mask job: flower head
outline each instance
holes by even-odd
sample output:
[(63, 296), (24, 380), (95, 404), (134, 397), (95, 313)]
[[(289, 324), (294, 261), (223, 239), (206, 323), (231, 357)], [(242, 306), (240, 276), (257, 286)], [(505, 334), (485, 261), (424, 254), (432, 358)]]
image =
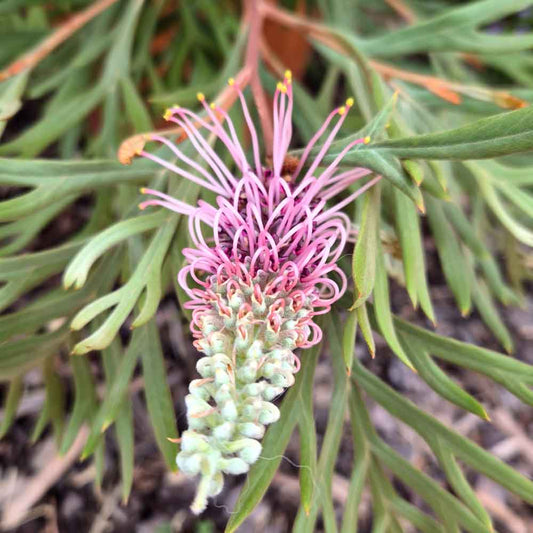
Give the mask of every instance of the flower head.
[[(200, 200), (194, 207), (155, 190), (142, 189), (153, 198), (141, 203), (140, 208), (158, 205), (188, 216), (193, 247), (183, 251), (188, 264), (178, 273), (178, 281), (191, 299), (185, 305), (193, 311), (191, 327), (197, 349), (206, 355), (198, 361), (197, 369), (202, 378), (191, 382), (186, 400), (189, 429), (183, 433), (177, 463), (184, 473), (202, 476), (193, 507), (194, 512), (203, 511), (208, 497), (220, 493), (223, 483), (223, 473), (238, 474), (246, 472), (259, 456), (264, 426), (277, 420), (280, 412), (271, 401), (293, 383), (300, 364), (295, 349), (309, 347), (320, 341), (322, 332), (314, 321), (316, 315), (327, 312), (346, 289), (346, 277), (337, 264), (348, 237), (350, 222), (342, 209), (379, 179), (374, 178), (332, 206), (327, 205), (334, 197), (371, 172), (363, 167), (340, 171), (344, 155), (357, 144), (369, 142), (368, 137), (351, 141), (327, 167), (322, 163), (354, 100), (349, 98), (344, 105), (333, 110), (298, 158), (287, 155), (292, 133), (293, 92), (291, 75), (288, 71), (275, 90), (273, 105), (273, 134), (272, 161), (265, 166), (262, 162), (258, 137), (243, 93), (232, 78), (229, 83), (237, 93), (251, 138), (253, 161), (248, 161), (228, 112), (215, 104), (208, 105), (203, 94), (197, 94), (206, 114), (202, 117), (177, 105), (167, 110), (165, 118), (179, 125), (206, 164), (207, 170), (189, 157), (165, 137), (153, 134), (152, 139), (166, 145), (179, 161), (178, 166), (142, 149), (139, 154), (215, 193), (216, 206)], [(222, 142), (234, 161), (236, 173), (227, 166), (204, 137), (203, 130)], [(316, 144), (323, 137), (324, 141), (319, 149)]]

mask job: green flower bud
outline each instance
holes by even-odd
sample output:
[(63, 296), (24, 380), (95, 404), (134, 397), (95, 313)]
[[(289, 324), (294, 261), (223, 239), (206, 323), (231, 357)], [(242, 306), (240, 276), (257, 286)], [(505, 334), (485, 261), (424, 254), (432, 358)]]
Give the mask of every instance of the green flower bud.
[(189, 475), (196, 475), (200, 473), (202, 460), (202, 455), (198, 453), (189, 456), (183, 453), (179, 453), (176, 460), (178, 468), (185, 473)]
[(256, 462), (262, 450), (261, 444), (256, 440), (250, 439), (246, 439), (246, 445), (242, 447), (239, 453), (239, 457), (249, 464), (252, 464)]
[(237, 420), (238, 414), (237, 408), (234, 401), (228, 399), (222, 406), (221, 411), (221, 415), (224, 420), (233, 421)]
[(213, 434), (216, 439), (221, 440), (229, 440), (232, 436), (235, 429), (235, 424), (230, 422), (226, 422), (218, 426), (213, 429)]
[(263, 398), (268, 401), (272, 401), (275, 398), (282, 394), (284, 390), (283, 387), (269, 385), (269, 386), (265, 387), (263, 394)]
[(279, 418), (280, 414), (279, 410), (276, 406), (272, 404), (267, 402), (263, 402), (263, 405), (258, 418), (259, 422), (266, 425), (276, 422)]
[(181, 450), (186, 453), (200, 452), (208, 450), (209, 446), (205, 438), (194, 431), (187, 431), (183, 432), (182, 436), (181, 445)]
[(252, 422), (245, 422), (247, 423), (240, 424), (237, 429), (242, 436), (254, 439), (260, 439), (264, 436), (265, 429), (263, 425)]
[(216, 386), (221, 386), (226, 384), (230, 382), (230, 377), (226, 369), (218, 368), (215, 371), (215, 382)]
[(232, 458), (232, 459), (221, 461), (222, 470), (229, 474), (237, 475), (245, 473), (249, 471), (249, 465), (243, 460), (239, 458)]

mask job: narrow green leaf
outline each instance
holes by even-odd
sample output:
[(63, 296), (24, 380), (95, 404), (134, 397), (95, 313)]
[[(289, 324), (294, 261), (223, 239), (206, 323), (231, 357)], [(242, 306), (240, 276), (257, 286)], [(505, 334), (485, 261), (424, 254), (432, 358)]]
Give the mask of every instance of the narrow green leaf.
[(356, 308), (357, 316), (357, 321), (369, 350), (372, 358), (375, 356), (375, 342), (373, 336), (372, 329), (368, 318), (367, 307), (365, 303)]
[(376, 276), (374, 290), (374, 307), (375, 315), (379, 330), (387, 342), (388, 345), (403, 363), (409, 368), (414, 371), (415, 369), (408, 356), (403, 349), (395, 332), (390, 305), (389, 287), (387, 275), (384, 262), (384, 252), (379, 240), (376, 247)]
[(470, 485), (449, 449), (442, 443), (440, 439), (436, 438), (432, 441), (428, 441), (446, 475), (449, 482), (454, 490), (478, 518), (485, 524), (489, 531), (493, 530), (492, 522), (488, 513), (478, 499), (474, 490)]
[(51, 356), (44, 360), (43, 369), (43, 375), (45, 384), (45, 388), (50, 418), (52, 425), (56, 444), (59, 448), (63, 434), (65, 401), (63, 385), (58, 375), (56, 374), (54, 366), (55, 357)]
[(406, 282), (406, 287), (411, 300), (415, 308), (419, 300), (422, 308), (431, 321), (435, 322), (434, 314), (429, 294), (423, 246), (418, 215), (413, 206), (402, 193), (394, 189), (395, 220), (402, 251), (402, 257)]
[(446, 9), (431, 18), (425, 18), (403, 28), (367, 39), (356, 41), (362, 50), (374, 56), (390, 57), (416, 53), (418, 52), (457, 51), (477, 53), (501, 53), (527, 49), (532, 46), (531, 35), (526, 34), (523, 39), (517, 39), (515, 35), (488, 35), (484, 33), (475, 31), (476, 27), (497, 21), (512, 13), (524, 9), (530, 5), (526, 0), (508, 0), (504, 2), (497, 0), (483, 0), (458, 6), (453, 9)]
[(401, 337), (403, 346), (411, 361), (422, 379), (436, 392), (444, 398), (464, 409), (469, 411), (485, 420), (489, 420), (489, 417), (481, 404), (452, 380), (448, 376), (432, 359), (424, 349), (422, 344), (411, 341), (413, 340), (406, 341), (404, 337)]
[(152, 130), (152, 122), (141, 97), (139, 95), (136, 87), (129, 76), (120, 79), (120, 85), (124, 101), (124, 106), (127, 114), (134, 127), (137, 132), (144, 132)]
[(353, 258), (352, 269), (357, 295), (354, 303), (352, 309), (357, 307), (369, 297), (373, 289), (374, 285), (376, 265), (376, 253), (378, 238), (378, 232), (380, 216), (380, 206), (381, 190), (379, 185), (373, 187), (365, 196), (363, 207), (360, 230), (354, 252)]
[(145, 340), (148, 333), (145, 326), (134, 331), (129, 345), (117, 369), (114, 380), (110, 385), (105, 397), (97, 413), (91, 426), (91, 430), (81, 457), (87, 457), (92, 453), (97, 445), (101, 435), (114, 421), (119, 414), (122, 402), (125, 397), (129, 383), (141, 351), (144, 347)]
[(46, 397), (44, 404), (35, 423), (30, 439), (31, 444), (34, 444), (38, 441), (50, 419), (50, 415), (48, 403)]
[(72, 321), (72, 327), (81, 328), (89, 320), (93, 319), (99, 312), (113, 304), (118, 303), (115, 308), (100, 327), (87, 338), (77, 344), (71, 353), (78, 355), (97, 349), (102, 349), (108, 346), (135, 306), (147, 282), (155, 283), (156, 287), (151, 286), (149, 297), (145, 302), (148, 307), (144, 306), (141, 310), (141, 320), (136, 321), (136, 325), (148, 319), (155, 314), (161, 293), (160, 280), (160, 271), (178, 222), (178, 217), (171, 215), (167, 216), (166, 223), (158, 229), (139, 262), (135, 264), (135, 270), (125, 285), (115, 291), (104, 296), (100, 299), (93, 302), (79, 312)]
[(169, 468), (174, 471), (176, 470), (176, 462), (177, 446), (168, 440), (168, 438), (176, 439), (178, 435), (171, 393), (167, 381), (167, 377), (159, 335), (155, 323), (152, 321), (146, 325), (147, 332), (140, 347), (143, 373), (145, 384), (144, 390), (149, 414), (157, 443)]
[(327, 530), (336, 530), (335, 516), (333, 509), (331, 490), (332, 478), (342, 434), (346, 402), (349, 391), (349, 383), (344, 364), (342, 348), (342, 340), (337, 329), (334, 324), (334, 320), (339, 320), (338, 316), (334, 318), (328, 315), (327, 327), (334, 378), (334, 389), (331, 400), (327, 426), (322, 445), (317, 470), (317, 486), (314, 491), (312, 504), (308, 514), (301, 506), (292, 529), (296, 533), (302, 533), (306, 531), (313, 531), (321, 508), (323, 509), (323, 517)]
[(4, 409), (3, 418), (0, 424), (0, 439), (4, 437), (13, 423), (20, 400), (23, 394), (24, 388), (23, 376), (21, 375), (12, 379), (9, 385), (5, 402), (4, 403)]
[(445, 216), (439, 202), (427, 196), (428, 212), (428, 218), (432, 233), (434, 237), (440, 261), (447, 281), (454, 296), (461, 313), (465, 316), (470, 312), (471, 304), (471, 289), (469, 281), (468, 267), (453, 230)]
[[(412, 465), (391, 448), (383, 442), (372, 425), (359, 387), (354, 383), (352, 390), (350, 405), (352, 428), (363, 434), (373, 458), (371, 465), (373, 506), (377, 503), (383, 520), (388, 517), (385, 511), (386, 499), (393, 509), (398, 507), (398, 498), (390, 486), (390, 482), (383, 472), (381, 465), (385, 465), (400, 479), (408, 485), (414, 488), (416, 493), (422, 497), (433, 509), (440, 520), (448, 524), (452, 518), (455, 523), (457, 519), (468, 525), (476, 524), (476, 519), (463, 504), (446, 491), (435, 481)], [(435, 525), (438, 532), (451, 530)], [(388, 449), (393, 456), (387, 455)], [(481, 522), (477, 522), (478, 527)]]
[(348, 315), (344, 329), (343, 338), (343, 356), (347, 374), (350, 375), (351, 371), (352, 363), (355, 351), (355, 347), (357, 327), (357, 314), (358, 310), (355, 309), (348, 312)]
[(415, 505), (409, 503), (403, 499), (398, 497), (389, 498), (389, 504), (392, 509), (405, 518), (415, 527), (421, 532), (426, 533), (442, 533), (443, 530), (441, 525), (437, 523), (434, 519), (418, 509)]
[(494, 214), (499, 220), (502, 225), (519, 241), (529, 246), (533, 246), (533, 231), (528, 228), (516, 220), (508, 211), (499, 197), (493, 185), (488, 182), (487, 178), (488, 176), (483, 168), (479, 165), (469, 162), (467, 165), (478, 178), (477, 182), (482, 195)]
[(78, 289), (82, 287), (85, 283), (90, 269), (97, 259), (114, 246), (131, 236), (160, 227), (169, 216), (165, 213), (160, 211), (155, 213), (134, 217), (117, 223), (109, 227), (98, 235), (92, 238), (89, 242), (74, 258), (66, 269), (63, 279), (63, 283), (66, 289), (72, 286)]
[(352, 378), (375, 400), (394, 416), (410, 426), (423, 437), (430, 438), (437, 436), (443, 439), (450, 450), (459, 458), (470, 466), (528, 502), (533, 502), (533, 482), (474, 443), (451, 430), (431, 416), (415, 406), (411, 401), (405, 398), (368, 371), (356, 360), (357, 372), (352, 373)]
[(368, 470), (368, 460), (364, 460), (362, 461), (355, 461), (354, 464), (349, 487), (341, 528), (341, 533), (357, 533), (358, 529), (358, 524), (359, 508), (366, 479)]
[[(128, 394), (125, 394), (120, 408), (115, 420), (115, 433), (118, 445), (120, 457), (120, 466), (122, 489), (122, 502), (127, 503), (131, 490), (133, 482), (134, 458), (134, 441), (133, 412), (131, 402)], [(108, 393), (115, 378), (120, 365), (121, 358), (123, 354), (120, 345), (120, 341), (115, 340), (110, 346), (102, 351), (102, 361), (103, 361)]]
[(0, 138), (1, 138), (8, 121), (18, 112), (22, 104), (21, 99), (26, 87), (29, 76), (29, 71), (24, 71), (15, 76), (11, 79), (3, 82), (0, 86)]
[(0, 155), (13, 154), (22, 155), (29, 158), (35, 156), (70, 128), (74, 126), (94, 109), (104, 97), (105, 87), (100, 83), (71, 99), (52, 113), (47, 113), (44, 118), (15, 139), (4, 144), (0, 149)]
[(443, 207), (447, 217), (465, 244), (470, 248), (484, 272), (484, 273), (491, 288), (500, 299), (505, 303), (513, 302), (518, 303), (517, 299), (513, 292), (505, 285), (496, 262), (485, 245), (473, 229), (472, 224), (466, 217), (462, 210), (454, 203), (445, 203)]
[(91, 418), (97, 407), (96, 392), (92, 376), (90, 365), (87, 359), (82, 357), (72, 357), (70, 361), (74, 377), (75, 393), (74, 404), (71, 416), (66, 428), (60, 449), (61, 454), (67, 453), (76, 438), (83, 423)]
[(397, 329), (411, 338), (420, 340), (427, 351), (444, 360), (475, 371), (483, 373), (494, 371), (501, 372), (529, 385), (533, 385), (533, 366), (494, 351), (470, 344), (448, 337), (444, 337), (422, 328), (415, 326), (395, 317), (394, 322)]
[(300, 458), (299, 471), (300, 493), (300, 500), (305, 512), (308, 514), (310, 510), (312, 502), (316, 477), (317, 459), (316, 426), (315, 428), (312, 406), (312, 396), (305, 394), (305, 400), (303, 391), (296, 407), (299, 413), (298, 429), (300, 441)]

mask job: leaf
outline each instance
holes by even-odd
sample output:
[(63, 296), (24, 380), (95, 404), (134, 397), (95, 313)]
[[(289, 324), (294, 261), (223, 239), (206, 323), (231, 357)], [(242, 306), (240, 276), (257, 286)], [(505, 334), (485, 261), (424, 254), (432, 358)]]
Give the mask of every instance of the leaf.
[(137, 91), (137, 89), (130, 77), (125, 77), (120, 79), (120, 85), (122, 92), (126, 113), (133, 124), (136, 131), (148, 131), (152, 130), (152, 122), (143, 102)]
[(456, 203), (448, 202), (442, 204), (445, 215), (451, 223), (465, 244), (470, 248), (477, 258), (481, 258), (490, 257), (490, 253), (486, 246), (476, 234), (471, 222), (466, 216), (461, 208)]
[(355, 388), (351, 387), (348, 402), (350, 417), (354, 451), (354, 458), (348, 494), (341, 526), (341, 533), (357, 533), (358, 527), (359, 506), (361, 501), (365, 483), (369, 474), (371, 458), (368, 443), (364, 433), (364, 429), (358, 423), (357, 414), (354, 408), (353, 396), (358, 394)]
[(431, 18), (423, 20), (404, 28), (367, 39), (359, 40), (352, 39), (363, 51), (374, 56), (391, 57), (422, 52), (455, 51), (478, 53), (487, 53), (491, 52), (502, 53), (529, 49), (533, 45), (532, 36), (528, 34), (522, 36), (514, 35), (488, 35), (484, 33), (473, 31), (477, 26), (499, 20), (510, 14), (526, 8), (530, 5), (526, 0), (508, 0), (503, 3), (498, 0), (484, 0), (445, 10)]
[(150, 419), (155, 435), (157, 444), (161, 451), (168, 467), (173, 471), (177, 469), (175, 460), (177, 453), (176, 445), (168, 440), (169, 438), (176, 439), (178, 435), (176, 425), (172, 398), (167, 381), (167, 377), (159, 335), (154, 321), (153, 320), (145, 326), (147, 331), (140, 346), (142, 367), (145, 384), (144, 390)]
[[(358, 361), (353, 361), (358, 370), (352, 374), (352, 378), (375, 400), (394, 416), (410, 426), (424, 438), (441, 437), (452, 453), (470, 466), (528, 502), (533, 502), (533, 482), (480, 447), (445, 426), (434, 418), (415, 406), (411, 401), (406, 399), (364, 368)], [(403, 463), (396, 458), (394, 462), (399, 466)], [(417, 487), (417, 493), (422, 494), (422, 487)], [(389, 467), (394, 466), (389, 463)]]
[(7, 393), (6, 399), (4, 403), (4, 409), (3, 418), (0, 424), (0, 439), (5, 436), (14, 420), (24, 389), (23, 376), (17, 376), (11, 380)]
[(348, 313), (348, 317), (344, 328), (343, 339), (343, 356), (347, 374), (350, 375), (351, 371), (352, 363), (355, 351), (355, 347), (357, 327), (357, 314), (358, 310), (354, 309)]
[(133, 309), (147, 283), (154, 282), (156, 287), (152, 286), (141, 312), (142, 321), (138, 317), (134, 323), (137, 328), (140, 322), (149, 320), (155, 313), (161, 292), (160, 285), (160, 272), (166, 254), (177, 225), (178, 217), (172, 214), (166, 214), (166, 224), (159, 228), (155, 234), (130, 278), (122, 287), (104, 296), (88, 305), (77, 314), (72, 321), (71, 325), (72, 329), (80, 329), (104, 310), (115, 305), (117, 305), (100, 327), (88, 337), (75, 345), (72, 353), (78, 355), (97, 349), (102, 349), (108, 346), (119, 330), (122, 325)]
[[(342, 349), (342, 342), (338, 330), (335, 326), (335, 318), (328, 314), (327, 330), (334, 376), (334, 386), (327, 423), (317, 468), (317, 486), (314, 492), (312, 504), (308, 514), (301, 507), (298, 513), (293, 528), (293, 532), (313, 531), (321, 506), (323, 510), (323, 518), (326, 525), (325, 529), (336, 529), (332, 500), (331, 490), (332, 478), (342, 435), (345, 410), (347, 398), (349, 391), (349, 383), (344, 364)], [(337, 314), (336, 320), (340, 320)]]
[[(496, 157), (508, 154), (527, 151), (533, 148), (533, 107), (528, 107), (513, 111), (502, 113), (475, 121), (461, 127), (440, 132), (397, 139), (380, 141), (368, 146), (382, 154), (388, 154), (403, 158), (440, 159), (453, 160), (480, 159)], [(362, 146), (359, 151), (364, 152), (366, 147)]]
[(514, 350), (514, 344), (509, 331), (503, 322), (491, 296), (486, 285), (480, 280), (473, 279), (473, 300), (483, 320), (494, 334), (506, 351), (511, 354)]
[(394, 316), (394, 323), (397, 330), (421, 342), (426, 350), (439, 358), (449, 362), (481, 373), (498, 372), (525, 383), (533, 386), (533, 366), (491, 350), (459, 341), (455, 339), (438, 335), (430, 331), (408, 323)]
[[(466, 530), (472, 533), (487, 531), (484, 525), (468, 508), (458, 501), (433, 480), (414, 467), (392, 448), (377, 438), (371, 444), (373, 453), (404, 483), (411, 488), (426, 501), (430, 504), (440, 518), (451, 519), (455, 522), (459, 522)], [(442, 525), (437, 531), (443, 531)]]
[(169, 216), (165, 213), (160, 211), (150, 214), (137, 216), (117, 223), (107, 228), (98, 235), (92, 238), (73, 259), (65, 271), (63, 278), (64, 287), (68, 289), (72, 286), (78, 289), (82, 287), (85, 283), (90, 269), (96, 260), (104, 254), (108, 250), (122, 241), (134, 235), (160, 227)]
[(122, 402), (127, 393), (127, 389), (138, 359), (144, 346), (145, 339), (148, 334), (145, 326), (134, 331), (129, 345), (116, 371), (115, 376), (97, 413), (91, 426), (91, 430), (82, 454), (82, 458), (88, 457), (94, 450), (100, 440), (100, 436), (114, 421), (118, 415), (122, 406)]
[(415, 372), (413, 365), (408, 356), (403, 349), (396, 334), (392, 318), (390, 306), (390, 301), (388, 280), (384, 262), (384, 253), (381, 245), (381, 241), (378, 241), (376, 249), (376, 277), (374, 289), (374, 312), (379, 329), (391, 349), (406, 366)]
[(365, 302), (362, 305), (356, 308), (357, 316), (357, 321), (362, 333), (369, 350), (372, 359), (375, 355), (375, 344), (373, 336), (372, 331), (368, 318), (367, 308)]
[(435, 324), (435, 318), (429, 294), (422, 238), (418, 216), (410, 202), (395, 189), (393, 192), (395, 209), (395, 221), (402, 251), (402, 257), (406, 282), (406, 287), (413, 305), (416, 307), (419, 301), (422, 308), (430, 320)]
[(356, 308), (368, 298), (373, 290), (375, 277), (378, 234), (378, 229), (380, 217), (380, 206), (381, 190), (379, 185), (373, 187), (364, 199), (360, 230), (354, 252), (353, 258), (352, 269), (357, 295), (353, 305), (352, 309)]
[[(118, 445), (120, 457), (120, 466), (122, 489), (122, 502), (127, 503), (133, 482), (134, 458), (134, 441), (133, 412), (130, 399), (126, 393), (115, 420), (115, 433)], [(122, 355), (122, 351), (120, 345), (120, 341), (115, 340), (110, 346), (102, 351), (102, 358), (107, 386), (107, 392), (109, 395), (109, 390), (119, 368)]]
[(21, 98), (26, 88), (29, 75), (28, 71), (19, 74), (11, 79), (0, 84), (0, 138), (1, 138), (8, 121), (16, 114), (22, 105)]
[[(36, 330), (45, 325), (55, 318), (62, 318), (73, 313), (85, 303), (93, 299), (95, 295), (109, 290), (115, 279), (118, 266), (118, 256), (110, 253), (97, 268), (93, 277), (85, 287), (75, 293), (67, 294), (61, 289), (53, 289), (37, 300), (18, 311), (0, 317), (0, 342), (20, 333), (25, 333)], [(36, 356), (31, 350), (23, 354), (16, 355), (23, 357), (25, 361), (29, 361)], [(31, 343), (36, 341), (30, 338), (21, 340), (21, 344), (25, 342)], [(61, 327), (63, 335), (68, 334), (68, 327)], [(2, 354), (0, 354), (0, 366), (2, 366)]]
[(89, 363), (87, 359), (79, 357), (74, 357), (70, 359), (74, 377), (75, 389), (75, 393), (74, 404), (71, 416), (64, 434), (60, 449), (60, 454), (66, 454), (76, 438), (83, 423), (91, 418), (97, 407), (96, 393)]
[(448, 376), (432, 359), (424, 349), (422, 344), (414, 342), (410, 339), (408, 342), (402, 337), (403, 342), (402, 344), (411, 361), (422, 379), (436, 392), (441, 396), (458, 406), (476, 415), (485, 420), (490, 419), (482, 405), (453, 381)]
[(469, 269), (458, 242), (452, 229), (444, 214), (441, 206), (439, 202), (431, 198), (427, 198), (428, 206), (428, 218), (432, 233), (434, 237), (441, 265), (448, 284), (454, 296), (461, 313), (465, 316), (470, 312), (471, 304), (471, 289), (469, 281), (472, 274)]
[(299, 393), (297, 402), (298, 420), (298, 429), (300, 441), (300, 466), (299, 470), (300, 492), (300, 500), (305, 512), (309, 513), (312, 502), (315, 486), (317, 463), (317, 442), (316, 429), (313, 408), (313, 380), (311, 379), (302, 384)]
[[(69, 332), (65, 326), (53, 332), (29, 336), (1, 344), (2, 348), (0, 355), (0, 379), (10, 379), (23, 373), (30, 368), (36, 366), (49, 356), (57, 354), (60, 348), (68, 338)], [(51, 378), (54, 383), (55, 377)]]
[(445, 474), (453, 489), (478, 518), (482, 521), (489, 530), (493, 530), (491, 518), (478, 499), (475, 492), (467, 480), (456, 461), (453, 455), (443, 443), (437, 438), (429, 443), (439, 462), (445, 473)]
[(485, 168), (480, 165), (469, 162), (467, 166), (477, 178), (477, 182), (481, 193), (494, 214), (499, 220), (502, 225), (519, 241), (529, 246), (533, 246), (533, 231), (516, 221), (504, 206), (495, 190), (494, 186), (489, 181), (490, 176)]
[(52, 113), (48, 113), (38, 123), (26, 130), (19, 137), (0, 146), (0, 155), (17, 154), (28, 158), (35, 156), (69, 129), (74, 126), (91, 112), (101, 101), (105, 93), (105, 86), (100, 83), (71, 99)]
[[(442, 528), (428, 516), (421, 513), (415, 516), (412, 507), (407, 507), (403, 500), (397, 496), (382, 468), (382, 462), (375, 452), (377, 445), (383, 444), (371, 422), (358, 386), (354, 383), (351, 389), (349, 405), (352, 430), (354, 437), (354, 443), (358, 443), (355, 452), (359, 449), (364, 451), (369, 457), (369, 470), (371, 481), (373, 513), (376, 519), (380, 519), (385, 523), (397, 511), (411, 519), (422, 531), (441, 532)], [(427, 482), (436, 494), (432, 494), (425, 487), (423, 492), (419, 493), (437, 512), (441, 506), (441, 493), (445, 494), (448, 501), (448, 507), (455, 506), (455, 499), (448, 494), (434, 481), (426, 475), (418, 471), (404, 460), (406, 467), (416, 472), (423, 482)]]
[(43, 374), (45, 385), (45, 389), (49, 414), (53, 429), (56, 444), (59, 448), (63, 435), (65, 401), (63, 385), (54, 368), (55, 356), (50, 356), (43, 362)]

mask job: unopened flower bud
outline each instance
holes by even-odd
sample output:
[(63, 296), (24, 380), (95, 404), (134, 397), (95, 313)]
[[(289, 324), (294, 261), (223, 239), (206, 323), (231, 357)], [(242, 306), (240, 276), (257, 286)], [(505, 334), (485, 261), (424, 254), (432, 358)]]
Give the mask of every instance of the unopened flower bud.
[(263, 425), (251, 422), (247, 422), (239, 425), (237, 430), (245, 437), (256, 439), (260, 439), (263, 437), (265, 430)]
[(279, 410), (276, 406), (272, 404), (267, 402), (263, 402), (263, 405), (258, 418), (259, 422), (263, 424), (267, 425), (271, 424), (279, 419), (280, 414)]
[(245, 461), (239, 458), (233, 458), (222, 462), (222, 470), (229, 474), (237, 475), (242, 474), (248, 472), (249, 466)]
[(235, 425), (231, 422), (226, 422), (218, 426), (213, 429), (213, 436), (219, 440), (228, 440), (231, 438), (235, 428)]

